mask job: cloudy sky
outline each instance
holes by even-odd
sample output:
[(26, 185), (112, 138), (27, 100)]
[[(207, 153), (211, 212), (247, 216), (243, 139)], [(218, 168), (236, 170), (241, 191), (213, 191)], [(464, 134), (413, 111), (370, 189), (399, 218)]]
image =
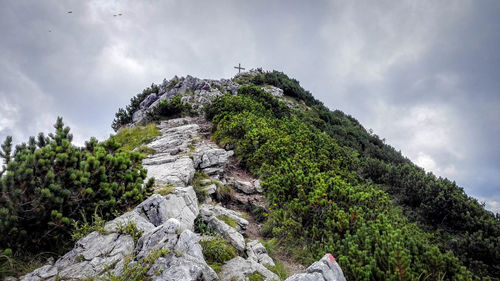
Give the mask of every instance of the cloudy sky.
[(202, 78), (231, 78), (235, 73), (233, 66), (240, 62), (247, 68), (262, 67), (266, 70), (280, 70), (295, 78), (331, 109), (339, 109), (351, 115), (428, 171), (454, 180), (470, 194), (486, 204), (490, 210), (500, 211), (500, 1), (471, 1), (395, 1), (226, 1), (148, 0), (140, 1), (18, 0), (14, 1), (0, 0), (0, 139), (11, 134), (17, 144), (41, 131), (50, 133), (57, 116), (61, 116), (72, 129), (77, 145), (92, 136), (104, 140), (112, 131), (110, 126), (117, 108), (126, 106), (130, 98), (152, 83), (158, 83), (175, 75), (184, 76), (188, 74)]

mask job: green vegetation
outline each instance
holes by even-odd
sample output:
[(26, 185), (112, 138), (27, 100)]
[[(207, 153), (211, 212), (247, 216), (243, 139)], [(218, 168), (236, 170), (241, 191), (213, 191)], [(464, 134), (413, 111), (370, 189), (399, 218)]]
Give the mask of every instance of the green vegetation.
[(271, 267), (267, 267), (268, 269), (277, 275), (281, 279), (279, 280), (284, 280), (289, 277), (289, 274), (284, 265), (282, 262), (276, 259), (273, 259), (275, 263), (275, 266)]
[(116, 132), (123, 126), (132, 122), (132, 117), (133, 113), (137, 111), (141, 102), (148, 96), (153, 93), (158, 93), (159, 87), (152, 83), (151, 87), (144, 89), (142, 92), (131, 98), (130, 103), (125, 109), (119, 108), (118, 112), (115, 115), (115, 119), (113, 120), (112, 127)]
[(0, 254), (0, 278), (2, 279), (8, 276), (18, 276), (26, 274), (33, 271), (38, 268), (46, 264), (48, 258), (54, 257), (58, 253), (48, 252), (42, 252), (35, 255), (30, 255), (14, 257), (13, 258), (12, 253), (8, 254)]
[(221, 265), (233, 258), (236, 257), (236, 252), (235, 248), (226, 241), (226, 240), (219, 236), (215, 236), (210, 240), (200, 241), (202, 248), (203, 254), (208, 265), (211, 266), (217, 273), (220, 269)]
[(135, 260), (131, 257), (125, 261), (122, 274), (118, 276), (113, 275), (109, 273), (101, 280), (106, 281), (140, 281), (147, 280), (146, 275), (153, 265), (158, 258), (167, 256), (169, 253), (168, 247), (163, 249), (154, 251), (146, 257), (134, 262), (131, 261)]
[(231, 186), (221, 184), (220, 182), (215, 182), (216, 186), (217, 184), (217, 189), (215, 195), (215, 199), (223, 204), (225, 204), (228, 202), (232, 201), (234, 196), (234, 191)]
[(139, 239), (142, 235), (144, 231), (140, 229), (138, 229), (136, 223), (133, 221), (131, 221), (127, 224), (120, 223), (117, 229), (117, 233), (129, 235), (133, 238), (135, 244), (137, 244), (137, 243)]
[(137, 151), (146, 154), (153, 153), (153, 150), (144, 146), (146, 144), (152, 141), (157, 137), (161, 135), (161, 132), (157, 128), (155, 124), (149, 124), (145, 126), (137, 126), (133, 128), (123, 128), (115, 135), (109, 138), (108, 142), (117, 142), (120, 146), (118, 149), (119, 152), (129, 152), (135, 149), (140, 151)]
[(216, 235), (215, 234), (214, 230), (203, 221), (202, 216), (200, 213), (196, 218), (194, 222), (194, 229), (196, 233), (204, 234), (212, 236)]
[[(69, 128), (64, 126), (62, 118), (58, 118), (55, 126), (55, 133), (46, 137), (41, 132), (37, 138), (31, 137), (28, 143), (21, 144), (12, 149), (12, 140), (9, 136), (2, 146), (2, 157), (5, 163), (0, 180), (1, 195), (0, 202), (0, 251), (12, 252), (12, 257), (26, 260), (47, 249), (57, 252), (65, 250), (71, 240), (71, 233), (76, 229), (81, 228), (81, 222), (97, 213), (105, 220), (114, 218), (116, 214), (124, 211), (145, 199), (154, 181), (149, 181), (145, 189), (142, 183), (146, 176), (146, 170), (141, 166), (142, 154), (135, 152), (120, 151), (120, 144), (114, 139), (101, 143), (92, 138), (81, 148), (71, 145), (72, 137)], [(88, 224), (85, 228), (91, 228)]]
[[(260, 177), (267, 198), (272, 207), (266, 224), (267, 234), (284, 241), (286, 247), (306, 264), (318, 259), (327, 251), (335, 254), (348, 280), (473, 280), (473, 275), (449, 249), (437, 247), (435, 234), (429, 234), (406, 218), (402, 209), (397, 206), (385, 189), (360, 176), (359, 172), (363, 166), (364, 155), (354, 146), (348, 146), (341, 142), (329, 131), (323, 129), (325, 121), (318, 117), (318, 111), (291, 110), (256, 86), (242, 86), (237, 96), (224, 95), (216, 99), (206, 110), (206, 115), (214, 124), (213, 139), (222, 146), (233, 145), (241, 164), (251, 172)], [(298, 95), (296, 87), (290, 87), (286, 94), (293, 93), (297, 98), (308, 99), (306, 94)]]
[(175, 185), (171, 184), (166, 184), (168, 185), (162, 184), (160, 185), (155, 187), (154, 193), (161, 194), (159, 195), (165, 196), (169, 194), (175, 189)]
[(259, 206), (254, 204), (251, 202), (247, 202), (245, 206), (246, 211), (250, 213), (255, 220), (256, 221), (260, 223), (260, 222), (264, 222), (267, 218), (268, 214), (267, 210), (262, 207)]
[(370, 131), (365, 130), (356, 119), (337, 110), (332, 112), (299, 85), (298, 81), (289, 78), (281, 72), (273, 71), (254, 77), (254, 83), (275, 85), (284, 89), (284, 94), (302, 100), (312, 107), (312, 111), (297, 113), (301, 120), (312, 125), (332, 137), (340, 145), (353, 149), (357, 152), (359, 161), (357, 172), (360, 177), (376, 185), (388, 193), (390, 197), (397, 205), (402, 207), (404, 215), (411, 221), (417, 223), (421, 228), (434, 234), (436, 244), (443, 250), (452, 250), (469, 269), (479, 276), (487, 276), (496, 277), (500, 275), (500, 217), (484, 209), (484, 205), (464, 193), (463, 189), (450, 180), (436, 177), (431, 173), (426, 173)]
[(254, 273), (248, 276), (247, 276), (250, 281), (264, 281), (265, 279), (265, 277), (261, 274), (258, 272), (254, 272)]
[(198, 171), (196, 171), (193, 178), (192, 185), (197, 197), (199, 202), (204, 202), (208, 194), (204, 187), (208, 186), (210, 183), (207, 181), (210, 179), (208, 175), (202, 172)]
[(171, 118), (180, 117), (184, 115), (189, 116), (193, 116), (197, 114), (197, 112), (193, 110), (190, 104), (181, 101), (181, 95), (177, 95), (170, 100), (163, 100), (158, 103), (152, 110), (147, 113), (147, 117), (146, 119), (150, 122), (162, 120)]
[(275, 238), (264, 241), (260, 241), (267, 251), (269, 256), (274, 260), (275, 266), (271, 267), (268, 267), (268, 269), (276, 274), (280, 277), (280, 280), (285, 280), (289, 275), (283, 263), (277, 258), (279, 245), (278, 244), (278, 240)]
[(237, 222), (233, 219), (229, 217), (225, 216), (217, 216), (218, 219), (223, 221), (228, 225), (234, 228), (237, 228), (238, 226)]
[(81, 222), (77, 221), (74, 222), (74, 230), (72, 234), (72, 241), (76, 241), (95, 231), (99, 232), (101, 234), (105, 234), (106, 232), (104, 228), (106, 221), (102, 219), (99, 215), (95, 213), (92, 218), (92, 222), (88, 223), (85, 217), (83, 217)]

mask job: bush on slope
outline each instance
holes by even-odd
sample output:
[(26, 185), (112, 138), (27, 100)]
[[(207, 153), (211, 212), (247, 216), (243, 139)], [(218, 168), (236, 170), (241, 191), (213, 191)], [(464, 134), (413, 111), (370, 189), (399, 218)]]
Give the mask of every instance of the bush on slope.
[(236, 155), (241, 159), (241, 163), (253, 173), (260, 176), (267, 197), (273, 207), (267, 225), (268, 233), (280, 238), (289, 246), (298, 251), (305, 262), (311, 262), (327, 252), (335, 252), (348, 280), (453, 280), (467, 280), (473, 277), (452, 253), (440, 251), (438, 247), (431, 244), (431, 236), (422, 231), (415, 225), (408, 222), (394, 206), (385, 192), (360, 180), (356, 173), (359, 161), (355, 150), (338, 145), (332, 137), (300, 119), (294, 114), (282, 114), (269, 102), (273, 97), (254, 86), (243, 86), (236, 97), (225, 95), (215, 100), (206, 110), (208, 118), (213, 121), (215, 130), (213, 137), (220, 145), (230, 144), (234, 146)]
[(12, 152), (11, 138), (7, 138), (3, 146), (2, 156), (5, 161), (3, 175), (0, 179), (1, 194), (0, 199), (0, 249), (7, 249), (15, 255), (22, 253), (35, 253), (45, 250), (55, 251), (70, 240), (75, 222), (88, 218), (97, 213), (105, 219), (113, 218), (118, 213), (143, 200), (152, 182), (148, 183), (147, 188), (143, 189), (143, 181), (146, 176), (146, 170), (141, 167), (142, 154), (135, 152), (117, 152), (121, 145), (113, 139), (100, 144), (94, 139), (90, 139), (82, 149), (71, 145), (72, 138), (69, 127), (64, 127), (62, 118), (58, 118), (55, 126), (55, 133), (46, 137), (41, 133), (36, 140), (32, 136), (27, 144), (18, 145)]
[(253, 81), (262, 84), (269, 84), (286, 89), (283, 94), (302, 100), (307, 104), (311, 106), (312, 110), (297, 113), (300, 119), (326, 133), (333, 138), (340, 145), (354, 149), (359, 155), (360, 164), (357, 169), (358, 174), (363, 178), (381, 186), (399, 206), (401, 206), (406, 217), (434, 234), (441, 249), (446, 250), (452, 250), (467, 266), (471, 270), (478, 275), (496, 277), (500, 276), (500, 215), (495, 215), (484, 209), (484, 204), (480, 204), (477, 200), (466, 195), (463, 189), (450, 180), (436, 177), (431, 173), (426, 173), (374, 134), (364, 129), (356, 119), (337, 110), (332, 112), (301, 87), (298, 81), (290, 78), (281, 72), (274, 71), (261, 74), (254, 77)]

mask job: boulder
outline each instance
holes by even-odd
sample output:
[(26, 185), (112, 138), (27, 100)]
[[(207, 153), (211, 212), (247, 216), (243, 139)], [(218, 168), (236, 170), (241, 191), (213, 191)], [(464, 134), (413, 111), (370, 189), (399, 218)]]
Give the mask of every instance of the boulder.
[(156, 93), (153, 93), (149, 95), (140, 103), (139, 107), (142, 109), (145, 109), (149, 107), (152, 103), (158, 99), (158, 97)]
[(193, 160), (194, 164), (197, 169), (203, 169), (211, 167), (224, 167), (228, 161), (228, 158), (234, 154), (233, 151), (227, 151), (223, 149), (217, 148), (212, 148), (204, 147), (200, 149), (202, 150), (196, 152), (193, 156)]
[(78, 241), (73, 249), (62, 257), (53, 265), (46, 265), (22, 277), (21, 280), (27, 281), (30, 280), (41, 280), (52, 279), (56, 277), (69, 280), (82, 279), (99, 275), (114, 267), (127, 256), (131, 255), (134, 249), (134, 239), (129, 235), (115, 233), (107, 234), (101, 234), (97, 232), (93, 232)]
[(275, 266), (275, 264), (271, 257), (268, 256), (267, 250), (261, 243), (255, 240), (252, 240), (246, 244), (246, 251), (248, 258), (252, 260), (265, 266), (269, 266), (271, 267)]
[(215, 215), (213, 211), (207, 208), (208, 204), (203, 204), (200, 212), (202, 216), (203, 221), (210, 227), (218, 234), (227, 239), (238, 251), (243, 252), (245, 248), (245, 241), (243, 236), (234, 228), (230, 226), (223, 221), (218, 219)]
[(284, 95), (284, 91), (282, 89), (269, 85), (267, 85), (261, 88), (266, 92), (271, 94), (276, 97), (283, 97)]
[[(162, 235), (147, 236), (144, 241), (138, 241), (140, 246), (142, 242), (142, 248), (144, 251), (144, 244), (153, 245), (153, 248), (160, 249), (165, 247), (169, 248), (171, 253), (167, 256), (158, 258), (146, 275), (151, 276), (153, 280), (183, 280), (190, 281), (205, 280), (207, 281), (218, 280), (217, 274), (206, 263), (203, 256), (201, 247), (198, 236), (189, 230), (185, 230), (177, 237), (173, 231), (175, 227), (164, 228), (159, 232), (167, 234), (162, 237), (175, 237), (175, 240), (161, 239)], [(159, 241), (154, 246), (151, 242)], [(160, 240), (153, 238), (157, 236)]]
[(145, 111), (140, 109), (138, 110), (132, 114), (132, 121), (135, 125), (136, 124), (142, 121), (145, 117)]
[(192, 186), (185, 187), (177, 187), (169, 194), (165, 196), (167, 209), (166, 210), (166, 216), (169, 218), (175, 218), (179, 220), (181, 229), (186, 229), (193, 230), (194, 226), (193, 225), (195, 220), (199, 213), (198, 202), (196, 195)]
[(148, 220), (145, 216), (140, 214), (136, 209), (131, 211), (124, 214), (105, 224), (104, 229), (107, 232), (116, 232), (118, 228), (122, 225), (126, 225), (130, 223), (130, 222), (134, 222), (137, 228), (142, 231), (147, 232), (155, 228), (155, 225)]
[(311, 280), (320, 281), (346, 281), (346, 280), (340, 267), (331, 254), (326, 254), (318, 261), (314, 263), (306, 269), (306, 272), (294, 275), (286, 279), (285, 281), (307, 281)]
[(180, 228), (180, 223), (177, 219), (171, 218), (165, 223), (142, 235), (138, 242), (135, 251), (138, 259), (143, 258), (148, 256), (151, 252), (162, 249), (166, 247), (170, 249), (174, 248), (174, 247), (178, 241), (178, 232)]
[(172, 162), (164, 162), (160, 164), (148, 165), (144, 165), (148, 172), (146, 182), (149, 178), (153, 177), (160, 183), (167, 184), (171, 184), (177, 186), (187, 186), (192, 180), (194, 176), (195, 171), (194, 167), (193, 162), (188, 156), (183, 156)]
[(237, 227), (236, 228), (240, 233), (244, 234), (246, 230), (249, 223), (247, 220), (241, 217), (242, 216), (239, 212), (222, 207), (220, 204), (215, 205), (207, 204), (202, 204), (200, 207), (200, 211), (202, 215), (209, 216), (223, 217), (227, 217), (233, 220), (237, 223)]
[(280, 280), (280, 278), (274, 273), (269, 270), (264, 266), (254, 261), (249, 259), (245, 260), (244, 258), (240, 257), (236, 257), (227, 262), (222, 268), (220, 273), (221, 281), (248, 281), (247, 276), (257, 273), (262, 275), (265, 281), (271, 281)]
[(228, 180), (229, 184), (235, 188), (237, 190), (243, 193), (248, 194), (262, 193), (263, 191), (260, 185), (260, 181), (259, 180), (249, 181), (238, 180), (233, 178), (229, 178)]

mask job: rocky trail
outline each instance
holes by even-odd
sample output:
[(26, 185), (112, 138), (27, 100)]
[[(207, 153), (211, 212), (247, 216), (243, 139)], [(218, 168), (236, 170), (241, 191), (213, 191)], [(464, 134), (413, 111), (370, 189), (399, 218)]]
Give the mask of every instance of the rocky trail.
[[(267, 209), (259, 180), (240, 168), (231, 151), (219, 147), (210, 140), (210, 124), (202, 117), (173, 119), (161, 122), (158, 126), (162, 134), (147, 146), (157, 151), (142, 161), (148, 172), (148, 177), (155, 177), (155, 193), (132, 210), (107, 223), (101, 232), (93, 232), (76, 242), (74, 248), (56, 261), (48, 264), (24, 276), (19, 280), (109, 280), (106, 276), (121, 276), (135, 266), (145, 268), (147, 278), (153, 280), (197, 280), (248, 281), (250, 275), (257, 275), (265, 281), (281, 279), (268, 268), (276, 264), (258, 239), (262, 239), (261, 226), (249, 213), (246, 206), (257, 206)], [(339, 266), (329, 253), (306, 269), (280, 251), (278, 259), (283, 263), (290, 273), (305, 272), (293, 275), (285, 280), (345, 280)], [(239, 256), (223, 264), (217, 274), (206, 262), (200, 241), (214, 239), (210, 236), (195, 233), (197, 218), (219, 235), (225, 238), (237, 251)], [(200, 203), (196, 193), (203, 194), (205, 198)], [(207, 176), (203, 179), (195, 179), (195, 174)], [(136, 231), (130, 231), (129, 225), (135, 225)], [(217, 198), (226, 198), (221, 202), (217, 202)], [(196, 180), (197, 190), (192, 186)], [(229, 194), (230, 201), (224, 196)]]

